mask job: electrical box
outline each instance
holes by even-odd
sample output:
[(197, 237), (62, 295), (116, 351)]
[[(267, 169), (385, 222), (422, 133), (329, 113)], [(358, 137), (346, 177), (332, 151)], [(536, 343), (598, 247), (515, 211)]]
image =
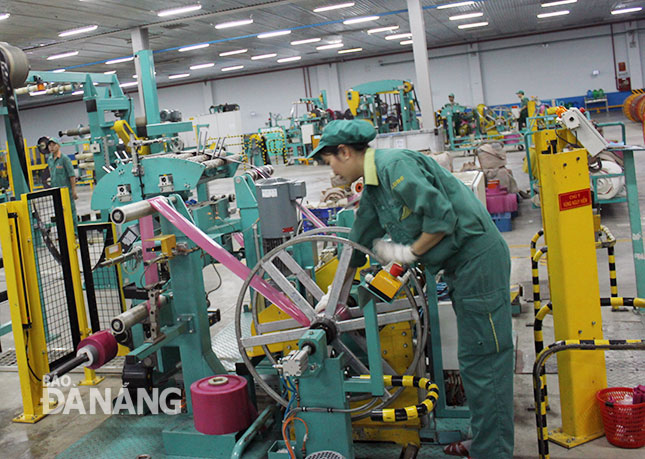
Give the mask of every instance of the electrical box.
[(105, 248), (105, 257), (108, 261), (109, 260), (116, 258), (122, 255), (123, 252), (122, 249), (121, 243), (116, 243)]
[(154, 245), (148, 248), (148, 251), (161, 254), (169, 258), (173, 257), (173, 250), (176, 246), (176, 238), (174, 234), (169, 234), (165, 235), (160, 235), (148, 240), (154, 243)]
[(306, 186), (304, 181), (279, 178), (269, 178), (255, 181), (262, 237), (268, 239), (284, 238), (296, 232), (298, 224), (298, 212), (295, 200), (303, 198), (306, 194)]

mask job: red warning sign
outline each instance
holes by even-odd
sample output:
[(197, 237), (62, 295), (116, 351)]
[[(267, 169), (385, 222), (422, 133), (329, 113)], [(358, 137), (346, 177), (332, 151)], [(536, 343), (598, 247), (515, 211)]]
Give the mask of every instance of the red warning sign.
[(559, 194), (559, 205), (560, 211), (570, 210), (576, 208), (591, 205), (591, 194), (590, 189), (585, 189), (581, 190)]

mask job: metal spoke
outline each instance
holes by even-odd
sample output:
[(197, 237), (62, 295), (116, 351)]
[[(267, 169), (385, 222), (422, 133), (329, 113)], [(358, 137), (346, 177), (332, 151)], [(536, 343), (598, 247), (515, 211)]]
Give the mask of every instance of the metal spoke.
[[(342, 352), (345, 356), (347, 360), (348, 365), (359, 375), (369, 375), (370, 373), (369, 369), (338, 337), (332, 344), (332, 347), (338, 352)], [(386, 401), (393, 396), (387, 389), (384, 389), (384, 393), (383, 397)]]
[(299, 329), (286, 330), (281, 332), (271, 333), (263, 335), (258, 335), (239, 339), (245, 349), (252, 347), (280, 343), (299, 339), (309, 328), (297, 328)]
[[(376, 310), (377, 314), (402, 310), (410, 308), (410, 300), (406, 298), (395, 299), (392, 303), (381, 302), (376, 304)], [(360, 317), (364, 316), (361, 307), (354, 307), (352, 308), (348, 308), (349, 313), (352, 318)], [(421, 296), (413, 297), (417, 304), (423, 300)]]
[[(335, 314), (338, 303), (342, 299), (346, 302), (347, 296), (345, 298), (341, 298), (341, 292), (349, 294), (349, 289), (343, 289), (352, 255), (354, 250), (349, 245), (345, 245), (340, 256), (338, 264), (330, 292), (326, 310), (324, 314), (326, 318), (331, 319)], [(351, 288), (351, 280), (349, 283)]]
[(260, 323), (257, 324), (256, 327), (258, 334), (287, 330), (295, 328), (300, 327), (300, 324), (294, 319), (284, 319), (270, 322)]
[[(409, 310), (405, 310), (397, 311), (381, 314), (377, 316), (379, 326), (395, 323), (415, 320), (412, 312)], [(341, 332), (346, 332), (363, 329), (365, 328), (365, 323), (364, 318), (360, 317), (361, 318), (348, 319), (337, 323), (338, 330)]]
[[(349, 334), (355, 342), (365, 353), (367, 356), (367, 346), (366, 339), (361, 335), (357, 332), (350, 332)], [(399, 374), (390, 366), (390, 365), (385, 359), (382, 359), (384, 374), (395, 375)]]
[(315, 311), (309, 303), (291, 283), (271, 261), (264, 263), (261, 265), (265, 272), (271, 276), (271, 278), (307, 317), (310, 321), (314, 320), (316, 316)]
[(296, 261), (290, 254), (285, 251), (281, 251), (277, 256), (285, 265), (297, 278), (309, 293), (315, 298), (316, 302), (320, 300), (324, 293), (311, 277)]

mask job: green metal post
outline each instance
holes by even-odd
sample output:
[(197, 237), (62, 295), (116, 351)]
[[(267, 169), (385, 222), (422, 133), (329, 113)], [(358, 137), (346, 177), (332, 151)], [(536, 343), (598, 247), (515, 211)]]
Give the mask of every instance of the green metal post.
[(627, 197), (634, 264), (636, 277), (637, 295), (642, 298), (645, 293), (645, 253), (643, 245), (641, 218), (638, 196), (638, 190), (635, 169), (634, 154), (632, 150), (627, 149), (623, 151), (623, 156), (625, 176), (625, 185), (627, 193)]

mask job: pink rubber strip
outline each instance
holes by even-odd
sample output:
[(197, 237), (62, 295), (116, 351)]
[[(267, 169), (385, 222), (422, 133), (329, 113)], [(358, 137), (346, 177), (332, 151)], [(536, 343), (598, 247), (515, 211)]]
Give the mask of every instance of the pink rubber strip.
[(315, 227), (320, 228), (324, 228), (328, 226), (320, 220), (311, 210), (299, 203), (297, 203), (297, 205), (300, 210), (312, 223)]
[[(233, 272), (237, 276), (244, 280), (250, 275), (251, 270), (197, 227), (182, 215), (168, 203), (164, 197), (155, 197), (148, 200), (152, 207), (202, 249)], [(287, 296), (275, 289), (262, 278), (256, 276), (250, 281), (250, 286), (303, 326), (309, 326), (310, 322), (303, 312), (295, 306)]]
[(236, 232), (237, 233), (232, 233), (232, 236), (243, 249), (244, 246), (244, 238), (242, 233)]

